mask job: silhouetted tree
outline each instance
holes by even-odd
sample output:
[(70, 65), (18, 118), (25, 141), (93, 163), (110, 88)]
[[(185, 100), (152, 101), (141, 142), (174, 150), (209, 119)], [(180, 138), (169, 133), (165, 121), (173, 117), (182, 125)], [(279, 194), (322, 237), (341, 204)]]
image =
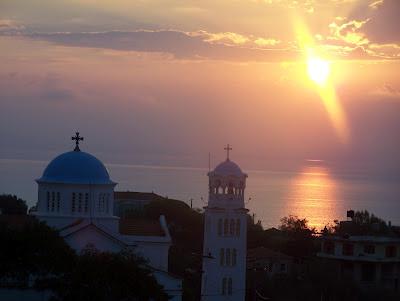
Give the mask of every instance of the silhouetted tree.
[(281, 224), (279, 228), (287, 238), (287, 241), (285, 242), (281, 251), (285, 253), (296, 257), (300, 257), (309, 256), (316, 252), (317, 248), (313, 235), (316, 231), (315, 228), (309, 228), (307, 219), (301, 219), (296, 216), (291, 215), (281, 219)]
[(16, 285), (23, 286), (27, 285), (29, 277), (37, 281), (51, 278), (68, 271), (74, 259), (75, 255), (73, 251), (58, 234), (55, 230), (40, 222), (33, 217), (25, 215), (26, 216), (3, 216), (0, 220), (0, 239), (1, 243), (0, 262), (0, 278), (9, 279), (7, 283), (11, 286)]
[(52, 287), (56, 294), (54, 299), (63, 301), (84, 300), (102, 301), (117, 300), (167, 300), (168, 296), (157, 282), (153, 275), (152, 270), (146, 266), (146, 261), (142, 258), (129, 251), (117, 253), (99, 252), (94, 249), (85, 249), (81, 255), (77, 257), (71, 271), (62, 276)]
[(26, 214), (27, 212), (27, 206), (25, 201), (21, 199), (14, 195), (5, 194), (1, 194), (3, 195), (0, 195), (0, 209), (2, 214), (13, 215), (18, 214), (16, 215)]

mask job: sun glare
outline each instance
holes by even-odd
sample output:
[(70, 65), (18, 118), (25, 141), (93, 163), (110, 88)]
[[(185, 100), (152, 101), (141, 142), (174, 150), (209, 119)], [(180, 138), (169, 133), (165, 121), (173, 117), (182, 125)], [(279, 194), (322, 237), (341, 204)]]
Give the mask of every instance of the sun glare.
[(312, 57), (308, 59), (307, 64), (307, 68), (310, 79), (319, 85), (322, 86), (326, 83), (330, 73), (330, 69), (329, 62), (316, 57)]

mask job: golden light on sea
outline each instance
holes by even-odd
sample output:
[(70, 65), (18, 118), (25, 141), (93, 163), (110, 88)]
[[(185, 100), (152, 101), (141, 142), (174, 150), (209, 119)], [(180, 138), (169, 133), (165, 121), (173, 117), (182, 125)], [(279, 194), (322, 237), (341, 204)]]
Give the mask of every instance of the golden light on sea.
[(289, 199), (287, 211), (289, 214), (296, 215), (300, 218), (307, 218), (311, 227), (316, 227), (317, 229), (321, 229), (327, 224), (331, 224), (340, 214), (337, 204), (338, 192), (337, 184), (331, 175), (328, 168), (320, 165), (312, 166), (305, 166), (292, 181), (288, 199)]

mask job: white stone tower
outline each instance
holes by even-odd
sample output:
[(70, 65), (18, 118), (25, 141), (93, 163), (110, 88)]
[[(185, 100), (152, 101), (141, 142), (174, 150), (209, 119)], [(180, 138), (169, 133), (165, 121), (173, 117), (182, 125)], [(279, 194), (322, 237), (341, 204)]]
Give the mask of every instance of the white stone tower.
[(246, 252), (247, 230), (247, 211), (244, 201), (244, 191), (246, 183), (247, 174), (243, 173), (239, 166), (229, 159), (229, 152), (231, 149), (229, 143), (225, 149), (227, 152), (227, 159), (221, 163), (212, 171), (208, 172), (209, 182), (209, 193), (208, 204), (205, 208), (204, 239), (203, 248), (203, 272), (202, 279), (201, 300), (205, 301), (218, 300), (226, 300), (245, 301), (246, 275)]

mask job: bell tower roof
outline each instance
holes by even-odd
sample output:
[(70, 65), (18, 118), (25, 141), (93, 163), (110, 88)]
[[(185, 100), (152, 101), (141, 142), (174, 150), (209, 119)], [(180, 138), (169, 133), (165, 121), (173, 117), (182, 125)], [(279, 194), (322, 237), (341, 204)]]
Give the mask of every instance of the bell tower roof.
[(226, 176), (247, 177), (247, 176), (241, 169), (237, 164), (229, 159), (227, 159), (223, 162), (222, 162), (218, 165), (217, 165), (215, 169), (209, 173), (209, 175), (224, 176)]

